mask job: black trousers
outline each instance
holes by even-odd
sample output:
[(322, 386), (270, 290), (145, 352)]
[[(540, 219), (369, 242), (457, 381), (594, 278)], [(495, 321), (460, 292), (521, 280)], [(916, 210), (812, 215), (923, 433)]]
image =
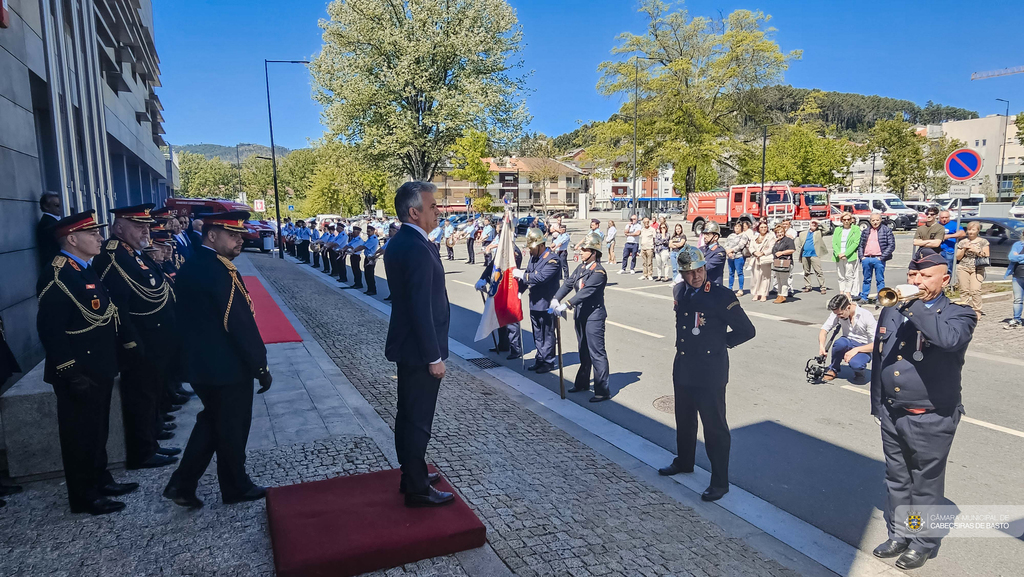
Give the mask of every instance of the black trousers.
[(294, 241), (286, 241), (285, 243), (286, 249), (289, 254), (293, 256), (296, 256), (296, 247)]
[(303, 262), (308, 263), (310, 262), (310, 257), (311, 253), (310, 248), (310, 240), (302, 240), (299, 245), (299, 254), (298, 258), (302, 260)]
[(350, 263), (352, 270), (353, 281), (354, 281), (353, 287), (358, 288), (363, 288), (362, 279), (362, 272), (360, 268), (360, 256), (356, 254), (350, 255)]
[(217, 472), (222, 498), (228, 500), (239, 497), (254, 486), (245, 469), (246, 454), (245, 450), (252, 421), (253, 381), (249, 379), (238, 383), (218, 385), (191, 384), (203, 404), (203, 410), (199, 413), (178, 467), (171, 477), (171, 482), (185, 492), (194, 492), (201, 477), (210, 463), (213, 455), (217, 454)]
[(323, 271), (328, 274), (331, 274), (332, 266), (335, 259), (335, 255), (333, 251), (329, 251), (325, 253), (323, 261)]
[(426, 449), (431, 436), (432, 424), (441, 380), (430, 376), (427, 364), (410, 364), (398, 363), (397, 368), (398, 386), (397, 411), (395, 423), (395, 437), (396, 451), (402, 472), (402, 478), (408, 493), (425, 493), (429, 486), (427, 478), (428, 471), (425, 456)]
[(565, 279), (569, 276), (567, 255), (567, 251), (559, 251), (557, 254), (560, 264), (562, 272), (562, 278)]
[(537, 350), (536, 354), (535, 363), (542, 364), (554, 365), (556, 360), (556, 339), (554, 323), (556, 322), (555, 318), (545, 311), (535, 311), (531, 310), (530, 315), (532, 326), (534, 341)]
[(345, 262), (345, 257), (342, 255), (337, 258), (335, 262), (335, 271), (338, 275), (339, 281), (347, 282), (347, 268)]
[(454, 250), (453, 246), (446, 246), (447, 250), (447, 256), (448, 260), (454, 260)]
[(159, 432), (158, 421), (160, 402), (164, 388), (164, 380), (159, 369), (155, 365), (139, 360), (132, 360), (125, 363), (121, 371), (121, 393), (123, 420), (125, 431), (126, 464), (132, 466), (140, 463), (153, 456), (159, 447), (156, 436)]
[(474, 247), (475, 239), (470, 238), (467, 240), (468, 258), (468, 264), (475, 264), (475, 256)]
[(365, 278), (366, 282), (367, 292), (372, 293), (376, 293), (375, 263), (371, 264), (366, 264), (365, 269)]
[(597, 318), (591, 313), (590, 315), (575, 317), (575, 328), (579, 344), (580, 367), (577, 372), (574, 383), (576, 388), (588, 388), (592, 369), (593, 370), (595, 395), (606, 396), (611, 395), (608, 383), (609, 375), (609, 365), (605, 347), (605, 320), (604, 316)]
[[(928, 554), (940, 544), (941, 536), (911, 533), (905, 526), (908, 509), (924, 514), (925, 519), (930, 512), (929, 507), (949, 504), (944, 495), (944, 478), (948, 455), (963, 411), (962, 405), (951, 411), (933, 412), (915, 415), (896, 409), (887, 410), (880, 416), (882, 444), (886, 462), (887, 507), (884, 515), (887, 523), (889, 538), (907, 544), (918, 552)], [(896, 508), (901, 507), (902, 518), (895, 518)]]
[(312, 266), (315, 267), (319, 267), (320, 265), (320, 253), (318, 252), (312, 251)]
[(107, 459), (106, 446), (108, 435), (111, 396), (113, 380), (101, 381), (94, 388), (84, 393), (73, 393), (67, 383), (53, 384), (57, 405), (57, 417), (63, 466), (69, 503), (74, 507), (82, 507), (101, 497), (97, 489), (113, 482), (113, 478), (107, 470)]
[(520, 323), (513, 323), (497, 329), (496, 332), (498, 336), (497, 340), (498, 342), (497, 347), (500, 352), (509, 351), (517, 355), (522, 355), (522, 348), (520, 345), (520, 334), (521, 328)]
[(711, 465), (711, 487), (728, 489), (728, 472), (731, 443), (731, 435), (726, 418), (725, 387), (701, 387), (687, 386), (681, 383), (682, 376), (674, 375), (675, 412), (677, 433), (677, 451), (676, 464), (688, 469), (694, 467), (697, 437), (698, 417), (703, 425), (706, 453)]

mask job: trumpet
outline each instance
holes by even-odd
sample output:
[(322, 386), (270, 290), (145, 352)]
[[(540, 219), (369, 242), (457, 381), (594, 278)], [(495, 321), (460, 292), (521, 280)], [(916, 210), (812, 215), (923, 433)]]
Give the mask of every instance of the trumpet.
[(884, 307), (890, 307), (916, 299), (921, 296), (921, 291), (914, 285), (905, 284), (894, 287), (886, 287), (879, 290), (877, 296), (878, 304)]

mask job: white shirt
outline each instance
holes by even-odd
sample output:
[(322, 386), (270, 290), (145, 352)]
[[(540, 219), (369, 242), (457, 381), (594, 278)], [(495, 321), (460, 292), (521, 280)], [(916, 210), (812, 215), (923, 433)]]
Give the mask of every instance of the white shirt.
[(632, 223), (627, 225), (625, 233), (626, 235), (626, 243), (638, 243), (638, 236), (642, 229), (642, 225), (638, 223)]
[(605, 240), (609, 242), (614, 241), (617, 231), (616, 227), (612, 226), (608, 228), (605, 236)]
[(825, 323), (821, 326), (821, 330), (829, 331), (833, 329), (837, 322), (840, 324), (842, 336), (850, 339), (859, 345), (863, 345), (873, 342), (876, 329), (877, 321), (869, 311), (862, 307), (858, 306), (855, 312), (852, 320), (840, 319), (835, 313), (831, 313)]

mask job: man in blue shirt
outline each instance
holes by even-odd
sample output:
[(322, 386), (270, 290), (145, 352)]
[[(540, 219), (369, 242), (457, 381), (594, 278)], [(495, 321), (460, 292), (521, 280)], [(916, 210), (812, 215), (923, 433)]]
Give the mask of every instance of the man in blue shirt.
[(353, 236), (347, 248), (351, 254), (350, 261), (354, 282), (351, 288), (363, 288), (362, 277), (362, 272), (360, 266), (360, 255), (356, 254), (365, 248), (365, 242), (361, 237), (361, 229), (358, 225), (353, 228)]
[[(443, 231), (441, 225), (437, 225), (428, 235), (428, 239), (434, 244), (438, 251), (439, 256), (440, 254), (440, 241)], [(373, 227), (368, 227), (368, 231)]]
[(353, 259), (358, 258), (355, 252), (363, 251), (364, 259), (363, 265), (366, 279), (366, 285), (367, 289), (365, 293), (369, 296), (376, 296), (376, 281), (374, 271), (377, 258), (381, 255), (379, 239), (376, 234), (376, 231), (373, 225), (367, 225), (367, 240), (353, 250)]
[(465, 230), (467, 237), (467, 241), (468, 257), (467, 264), (475, 264), (475, 255), (474, 246), (477, 232), (481, 229), (478, 221), (474, 220), (471, 225), (467, 226)]
[(320, 266), (320, 255), (319, 242), (321, 238), (320, 228), (315, 225), (310, 227), (310, 238), (311, 242), (310, 244), (312, 255), (312, 262), (310, 266), (317, 268)]
[(450, 261), (454, 260), (454, 239), (452, 238), (455, 233), (455, 228), (452, 222), (449, 221), (444, 227), (443, 236), (444, 237), (447, 250), (447, 259)]
[(567, 253), (570, 241), (570, 235), (567, 233), (564, 225), (557, 229), (558, 225), (552, 225), (552, 230), (555, 234), (552, 243), (552, 248), (555, 252), (560, 262), (562, 273), (562, 278), (568, 278), (568, 272)]
[(940, 246), (940, 251), (943, 257), (945, 258), (950, 275), (954, 275), (954, 262), (955, 246), (958, 240), (966, 236), (965, 230), (959, 226), (957, 222), (951, 220), (951, 213), (948, 211), (942, 211), (939, 215), (939, 223), (945, 228), (946, 232), (944, 239)]

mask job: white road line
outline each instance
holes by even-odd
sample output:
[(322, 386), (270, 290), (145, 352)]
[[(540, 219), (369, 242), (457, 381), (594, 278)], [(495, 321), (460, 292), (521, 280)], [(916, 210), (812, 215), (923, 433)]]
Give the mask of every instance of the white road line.
[(462, 281), (455, 279), (449, 279), (453, 282), (461, 284), (466, 286), (473, 287), (475, 288), (475, 284)]
[(993, 361), (1001, 362), (1020, 366), (1024, 366), (1024, 361), (1016, 359), (1002, 357), (1000, 356), (977, 352), (968, 351), (966, 353), (967, 356)]
[(632, 289), (623, 288), (615, 287), (605, 287), (610, 290), (625, 292), (632, 294), (638, 295), (665, 300), (674, 300), (673, 296), (669, 296), (658, 294), (653, 294), (641, 292), (638, 292)]
[[(962, 416), (961, 421), (970, 423), (999, 432), (1019, 437), (1024, 438), (1024, 432), (969, 417), (966, 416)], [(843, 385), (841, 388), (866, 395), (870, 395), (870, 391), (848, 385)]]
[(617, 327), (629, 330), (649, 336), (656, 338), (664, 338), (664, 335), (662, 335), (650, 332), (630, 326), (612, 321), (606, 319), (606, 323)]

